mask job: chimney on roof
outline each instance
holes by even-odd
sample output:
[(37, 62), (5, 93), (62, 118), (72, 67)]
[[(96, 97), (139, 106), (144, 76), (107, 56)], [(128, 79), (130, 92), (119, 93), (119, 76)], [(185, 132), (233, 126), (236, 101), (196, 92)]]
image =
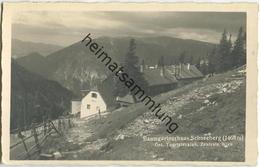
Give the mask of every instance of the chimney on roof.
[(164, 76), (164, 68), (162, 66), (160, 69), (160, 75), (163, 76)]
[(144, 71), (145, 65), (144, 60), (142, 60), (142, 64), (140, 66), (140, 72), (143, 73)]
[(182, 64), (180, 62), (178, 70), (178, 76), (182, 75), (181, 74), (182, 68)]
[(144, 66), (142, 65), (140, 65), (140, 72), (143, 73), (144, 71)]
[(165, 76), (165, 66), (163, 64), (160, 68), (160, 74), (161, 76)]
[(187, 70), (190, 70), (190, 63), (188, 63), (187, 66)]
[(165, 57), (161, 56), (158, 62), (158, 66), (155, 66), (160, 68), (160, 75), (163, 76), (165, 75), (165, 71), (164, 62), (164, 58)]
[(172, 66), (173, 68), (174, 75), (176, 78), (177, 74), (177, 69), (175, 65)]

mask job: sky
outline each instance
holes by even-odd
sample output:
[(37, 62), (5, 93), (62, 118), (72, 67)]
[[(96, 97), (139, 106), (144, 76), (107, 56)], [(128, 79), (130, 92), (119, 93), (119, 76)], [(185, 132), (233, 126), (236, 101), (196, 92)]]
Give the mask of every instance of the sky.
[(13, 17), (12, 26), (12, 38), (19, 39), (25, 41), (38, 42), (66, 46), (81, 40), (89, 33), (91, 33), (93, 38), (97, 38), (102, 36), (117, 37), (122, 37), (129, 36), (139, 38), (153, 36), (164, 36), (196, 40), (213, 43), (218, 43), (225, 28), (228, 33), (232, 34), (232, 40), (235, 40), (239, 27), (246, 28), (246, 13), (210, 12), (62, 12), (38, 11), (36, 12), (28, 12), (18, 13)]

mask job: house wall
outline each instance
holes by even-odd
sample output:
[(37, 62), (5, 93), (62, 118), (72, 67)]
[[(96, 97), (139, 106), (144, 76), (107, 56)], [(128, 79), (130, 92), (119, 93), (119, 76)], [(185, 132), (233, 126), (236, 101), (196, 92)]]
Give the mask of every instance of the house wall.
[(81, 101), (71, 101), (71, 114), (75, 114), (80, 112), (81, 108)]
[[(91, 91), (82, 99), (81, 104), (81, 111), (80, 118), (82, 118), (96, 114), (98, 114), (99, 110), (101, 111), (99, 112), (103, 112), (107, 110), (107, 107), (102, 97), (99, 93), (100, 92), (92, 91)], [(91, 95), (94, 93), (97, 95), (96, 98)]]

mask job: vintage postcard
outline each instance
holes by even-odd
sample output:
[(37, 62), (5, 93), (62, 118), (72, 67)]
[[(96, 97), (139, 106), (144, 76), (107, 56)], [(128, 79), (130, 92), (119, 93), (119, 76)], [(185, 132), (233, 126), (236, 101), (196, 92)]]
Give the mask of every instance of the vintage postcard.
[(139, 164), (158, 164), (171, 165), (175, 164), (252, 165), (256, 164), (257, 150), (256, 140), (257, 136), (256, 104), (257, 80), (257, 4), (249, 3), (215, 4), (195, 3), (38, 3), (4, 3), (2, 17), (2, 126), (2, 161), (7, 164)]

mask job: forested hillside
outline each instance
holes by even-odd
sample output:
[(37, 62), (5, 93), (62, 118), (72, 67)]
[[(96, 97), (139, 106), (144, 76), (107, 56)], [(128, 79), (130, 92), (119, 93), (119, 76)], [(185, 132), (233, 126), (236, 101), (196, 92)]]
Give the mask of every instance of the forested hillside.
[(73, 96), (72, 92), (63, 87), (57, 82), (45, 79), (42, 77), (28, 71), (19, 65), (17, 63), (15, 60), (12, 60), (11, 73), (11, 129), (15, 129), (19, 127), (23, 128), (30, 125), (33, 121), (40, 122), (44, 119), (48, 118), (52, 119), (56, 118), (64, 113), (69, 110), (71, 100)]
[[(51, 54), (45, 58), (34, 53), (22, 58), (17, 59), (18, 63), (28, 70), (41, 75), (49, 79), (57, 81), (65, 87), (78, 94), (81, 89), (88, 89), (92, 86), (96, 85), (106, 78), (108, 73), (103, 64), (102, 65), (83, 43), (78, 42)], [(136, 38), (136, 55), (141, 63), (142, 59), (147, 65), (156, 65), (163, 54), (166, 65), (178, 63), (180, 55), (185, 51), (186, 56), (185, 61), (191, 60), (192, 58), (194, 64), (198, 61), (201, 56), (207, 55), (207, 52), (213, 49), (214, 45), (209, 43), (191, 40), (187, 40), (168, 37), (148, 37), (144, 38)], [(116, 38), (108, 37), (101, 37), (94, 40), (99, 44), (103, 46), (105, 51), (117, 62), (123, 62), (128, 49), (129, 43), (131, 38), (129, 37)]]

